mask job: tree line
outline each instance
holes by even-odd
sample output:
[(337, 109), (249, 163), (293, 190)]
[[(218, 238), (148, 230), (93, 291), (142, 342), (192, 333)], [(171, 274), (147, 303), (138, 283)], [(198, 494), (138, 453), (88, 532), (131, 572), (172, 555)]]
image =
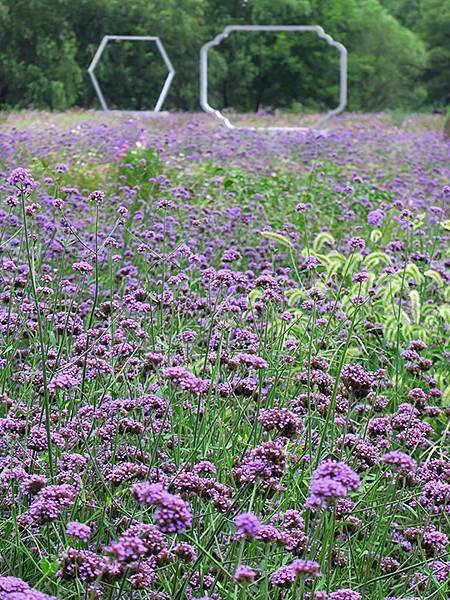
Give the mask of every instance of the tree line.
[[(413, 109), (441, 106), (448, 102), (450, 61), (450, 0), (0, 0), (0, 108), (46, 108), (64, 110), (76, 106), (86, 107), (99, 106), (86, 70), (104, 34), (155, 35), (160, 37), (177, 72), (165, 106), (169, 110), (199, 110), (199, 53), (201, 46), (230, 24), (318, 24), (349, 50), (349, 110), (373, 111), (389, 108)], [(337, 105), (339, 85), (338, 52), (312, 33), (239, 33), (233, 34), (211, 53), (209, 80), (211, 105), (248, 112), (270, 106), (288, 109), (320, 109)], [(107, 47), (96, 72), (106, 98), (111, 107), (134, 109), (152, 109), (167, 72), (153, 43), (110, 42)]]

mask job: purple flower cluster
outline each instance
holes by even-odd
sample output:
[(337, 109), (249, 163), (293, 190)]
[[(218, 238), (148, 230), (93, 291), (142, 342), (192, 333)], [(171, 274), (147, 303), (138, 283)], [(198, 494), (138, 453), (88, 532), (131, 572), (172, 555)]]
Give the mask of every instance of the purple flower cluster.
[(267, 431), (274, 429), (283, 436), (290, 437), (297, 435), (301, 430), (301, 421), (295, 413), (285, 408), (272, 408), (270, 409), (261, 410), (258, 418), (264, 429)]
[(162, 532), (169, 533), (182, 533), (192, 525), (192, 515), (188, 504), (179, 495), (171, 494), (160, 484), (153, 484), (144, 482), (135, 484), (131, 488), (131, 492), (140, 504), (155, 506), (157, 507), (154, 516), (156, 525)]
[(342, 462), (332, 460), (328, 460), (321, 463), (313, 473), (311, 478), (306, 506), (314, 510), (318, 508), (328, 508), (336, 503), (337, 500), (344, 498), (352, 491), (358, 490), (360, 485), (360, 478), (349, 466)]
[(344, 589), (340, 589), (334, 592), (329, 595), (329, 600), (361, 600), (363, 595), (349, 588)]
[(236, 569), (234, 574), (234, 578), (238, 583), (245, 584), (250, 584), (254, 582), (257, 574), (253, 569), (246, 565), (239, 565)]
[(63, 509), (73, 505), (77, 494), (77, 490), (73, 485), (67, 484), (49, 485), (42, 488), (33, 499), (28, 510), (19, 517), (20, 524), (25, 527), (39, 527), (55, 520), (60, 516)]
[(13, 170), (7, 179), (7, 183), (12, 186), (17, 187), (21, 191), (28, 193), (36, 187), (36, 183), (31, 174), (27, 169), (20, 167)]
[[(3, 126), (0, 136), (4, 202), (0, 214), (0, 518), (5, 535), (0, 542), (0, 598), (144, 597), (155, 600), (209, 598), (303, 595), (308, 600), (358, 600), (362, 597), (440, 597), (449, 573), (447, 524), (450, 493), (450, 465), (446, 444), (448, 412), (448, 257), (445, 251), (449, 241), (445, 210), (448, 154), (434, 123), (411, 117), (403, 130), (389, 124), (389, 116), (345, 115), (325, 136), (291, 131), (263, 137), (252, 131), (215, 131), (202, 116), (171, 115), (166, 120), (90, 118), (75, 125), (46, 127), (60, 117), (49, 115), (35, 128)], [(26, 163), (39, 165), (38, 184)]]
[(348, 390), (358, 398), (363, 398), (367, 396), (375, 382), (373, 375), (365, 370), (361, 365), (356, 364), (350, 365), (348, 364), (343, 366), (341, 373), (341, 379)]
[(264, 490), (272, 488), (277, 489), (282, 489), (280, 481), (284, 475), (286, 464), (286, 456), (283, 439), (279, 439), (262, 443), (262, 444), (245, 453), (244, 457), (236, 463), (232, 470), (232, 475), (239, 484), (258, 484), (259, 487)]
[(387, 453), (382, 457), (382, 461), (391, 467), (396, 471), (402, 474), (409, 474), (414, 472), (416, 468), (416, 461), (409, 455), (402, 452), (398, 450), (394, 450)]
[(320, 577), (320, 566), (317, 562), (309, 560), (297, 559), (291, 563), (280, 568), (271, 575), (271, 583), (273, 587), (287, 588), (291, 587), (297, 578), (300, 576), (311, 578), (316, 578)]
[(67, 526), (67, 530), (66, 532), (69, 536), (77, 538), (85, 542), (88, 542), (91, 532), (91, 528), (87, 525), (82, 523), (76, 522), (69, 522)]
[(261, 524), (258, 518), (254, 514), (250, 513), (242, 513), (235, 518), (235, 522), (237, 529), (237, 539), (240, 539), (244, 537), (248, 537), (251, 539), (255, 538), (261, 528)]
[(383, 210), (379, 209), (375, 209), (375, 210), (369, 212), (367, 218), (368, 224), (376, 227), (380, 227), (385, 217), (385, 214)]
[(199, 378), (195, 376), (185, 368), (180, 366), (175, 367), (171, 367), (164, 369), (163, 376), (168, 380), (178, 385), (183, 389), (191, 392), (197, 394), (203, 393), (207, 391), (210, 385), (210, 381)]
[(32, 588), (24, 581), (18, 577), (10, 576), (0, 576), (0, 600), (55, 600), (54, 597), (40, 592)]

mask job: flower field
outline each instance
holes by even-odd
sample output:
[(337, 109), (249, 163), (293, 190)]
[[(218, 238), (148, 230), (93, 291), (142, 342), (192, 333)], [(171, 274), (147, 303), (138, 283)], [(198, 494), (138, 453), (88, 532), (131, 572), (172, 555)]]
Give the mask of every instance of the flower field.
[(449, 578), (450, 252), (449, 148), (442, 138), (440, 117), (409, 117), (401, 128), (389, 115), (345, 115), (328, 133), (227, 131), (200, 115), (152, 118), (88, 116), (74, 113), (56, 117), (10, 117), (0, 132), (0, 600), (84, 599), (344, 600), (447, 599)]

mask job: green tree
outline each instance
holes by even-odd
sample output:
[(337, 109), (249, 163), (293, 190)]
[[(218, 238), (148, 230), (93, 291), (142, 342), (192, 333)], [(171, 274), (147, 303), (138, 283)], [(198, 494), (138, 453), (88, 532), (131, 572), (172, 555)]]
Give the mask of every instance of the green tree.
[(423, 0), (380, 0), (380, 3), (392, 16), (396, 18), (398, 22), (412, 31), (416, 31), (418, 23), (419, 23), (422, 16), (422, 8)]
[(382, 0), (382, 3), (386, 8), (399, 22), (413, 31), (424, 41), (427, 49), (427, 66), (424, 73), (423, 82), (427, 89), (428, 101), (433, 104), (449, 103), (450, 87), (449, 81), (450, 63), (450, 2), (446, 0)]
[[(191, 110), (198, 109), (198, 65), (200, 47), (229, 24), (318, 24), (349, 48), (349, 97), (352, 110), (376, 110), (388, 107), (417, 107), (425, 96), (423, 84), (427, 85), (429, 102), (441, 102), (447, 91), (446, 74), (449, 64), (450, 5), (435, 0), (257, 0), (57, 0), (0, 0), (0, 105), (63, 110), (74, 105), (93, 106), (97, 101), (86, 70), (104, 34), (158, 35), (163, 41), (177, 73), (166, 103), (166, 108)], [(289, 107), (296, 102), (313, 109), (336, 105), (338, 97), (338, 53), (314, 34), (243, 34), (235, 33), (210, 54), (209, 83), (212, 103), (219, 107), (231, 106), (238, 110), (257, 110), (260, 106)], [(98, 67), (98, 76), (110, 105), (122, 108), (152, 108), (167, 72), (153, 44), (118, 44), (110, 43)], [(424, 41), (428, 49), (428, 64), (424, 75), (426, 54)]]
[(426, 52), (423, 44), (415, 34), (402, 26), (375, 0), (363, 0), (357, 5), (349, 32), (349, 65), (350, 109), (378, 110), (388, 107), (398, 107), (417, 108), (424, 100), (426, 92), (420, 78), (426, 65)]
[(74, 36), (65, 15), (68, 2), (64, 0), (2, 0), (0, 6), (0, 54), (2, 58), (0, 65), (0, 103), (7, 102), (14, 106), (45, 107), (62, 110), (72, 106), (76, 101), (81, 79), (81, 70), (75, 59), (76, 47)]
[(438, 0), (422, 0), (421, 18), (417, 25), (417, 31), (424, 41), (428, 49), (428, 61), (424, 79), (428, 92), (428, 98), (433, 104), (450, 103), (450, 85), (449, 81), (450, 65), (450, 2)]

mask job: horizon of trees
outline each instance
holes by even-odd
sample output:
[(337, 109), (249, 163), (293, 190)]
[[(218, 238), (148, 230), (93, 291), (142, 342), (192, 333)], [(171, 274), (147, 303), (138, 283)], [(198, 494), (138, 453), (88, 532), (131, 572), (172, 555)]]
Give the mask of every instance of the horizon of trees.
[[(201, 46), (230, 24), (318, 24), (349, 50), (349, 110), (364, 111), (429, 108), (448, 104), (450, 60), (450, 0), (432, 0), (269, 0), (96, 0), (0, 0), (0, 108), (46, 108), (64, 110), (75, 106), (86, 107), (99, 106), (86, 70), (104, 34), (156, 35), (160, 37), (177, 72), (165, 105), (166, 109), (195, 110), (199, 108), (199, 53)], [(251, 112), (262, 107), (279, 107), (285, 109), (321, 109), (337, 105), (339, 84), (338, 52), (313, 34), (234, 33), (210, 54), (209, 84), (211, 105)], [(105, 96), (112, 108), (152, 109), (164, 81), (166, 70), (153, 43), (108, 43), (96, 73)]]

